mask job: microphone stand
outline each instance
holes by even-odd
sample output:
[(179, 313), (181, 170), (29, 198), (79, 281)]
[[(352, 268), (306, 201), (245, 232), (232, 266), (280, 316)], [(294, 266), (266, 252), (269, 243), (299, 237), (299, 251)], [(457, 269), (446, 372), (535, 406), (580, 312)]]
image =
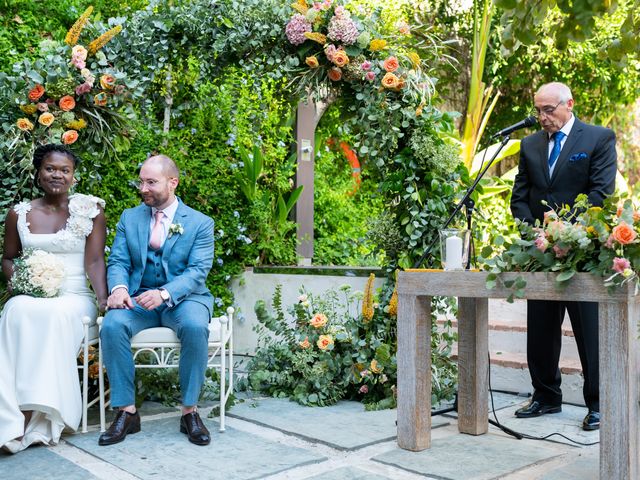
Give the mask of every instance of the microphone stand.
[[(500, 145), (487, 164), (478, 174), (472, 184), (467, 190), (464, 196), (456, 205), (454, 209), (440, 230), (446, 229), (464, 205), (466, 208), (467, 228), (471, 231), (471, 226), (472, 214), (474, 207), (474, 201), (470, 198), (480, 181), (488, 170), (493, 164), (498, 155), (510, 139), (510, 134), (502, 135), (502, 138)], [(413, 268), (419, 268), (430, 254), (437, 241), (439, 241), (439, 235), (436, 235), (421, 257), (414, 263)], [(471, 251), (473, 244), (472, 235), (470, 235), (469, 255), (466, 268), (470, 270), (471, 262)]]

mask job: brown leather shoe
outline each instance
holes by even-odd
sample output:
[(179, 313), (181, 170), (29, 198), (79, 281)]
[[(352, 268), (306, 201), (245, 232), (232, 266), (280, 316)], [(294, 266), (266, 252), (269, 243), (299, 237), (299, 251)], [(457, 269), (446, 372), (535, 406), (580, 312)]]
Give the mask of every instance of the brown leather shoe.
[(133, 434), (138, 432), (141, 430), (140, 423), (140, 417), (138, 412), (132, 413), (127, 412), (124, 410), (119, 410), (114, 420), (108, 430), (99, 437), (99, 445), (104, 446), (118, 443), (124, 440), (129, 433)]
[(209, 432), (196, 411), (183, 415), (180, 420), (180, 432), (187, 434), (189, 442), (202, 446), (210, 444), (210, 436)]

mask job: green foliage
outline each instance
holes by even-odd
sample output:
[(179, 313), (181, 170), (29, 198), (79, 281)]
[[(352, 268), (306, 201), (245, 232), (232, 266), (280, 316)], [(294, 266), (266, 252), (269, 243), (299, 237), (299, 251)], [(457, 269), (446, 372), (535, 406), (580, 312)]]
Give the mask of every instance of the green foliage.
[[(282, 305), (281, 286), (276, 287), (273, 298), (273, 315), (268, 311), (264, 301), (258, 301), (255, 309), (260, 324), (255, 328), (259, 335), (259, 347), (249, 366), (249, 382), (252, 388), (276, 397), (287, 397), (304, 405), (330, 405), (343, 398), (361, 399), (367, 409), (394, 408), (396, 399), (397, 365), (396, 361), (397, 341), (396, 316), (388, 312), (394, 284), (388, 283), (378, 292), (373, 317), (369, 321), (360, 313), (362, 292), (352, 292), (349, 285), (340, 286), (338, 290), (330, 290), (321, 296), (314, 296), (301, 287), (299, 301), (290, 307), (287, 316)], [(434, 315), (432, 324), (433, 402), (451, 398), (455, 390), (456, 368), (450, 357), (453, 338), (450, 321), (443, 330), (438, 328)], [(453, 307), (449, 300), (437, 299), (434, 311)], [(323, 348), (323, 340), (328, 338), (328, 347)]]

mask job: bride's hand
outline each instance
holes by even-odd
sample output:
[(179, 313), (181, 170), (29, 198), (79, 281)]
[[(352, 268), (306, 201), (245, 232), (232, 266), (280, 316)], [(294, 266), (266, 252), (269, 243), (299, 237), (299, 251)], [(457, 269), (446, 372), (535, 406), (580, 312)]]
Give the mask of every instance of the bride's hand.
[(98, 307), (100, 315), (104, 315), (105, 311), (106, 312), (108, 300), (106, 299), (100, 299), (102, 300), (98, 300)]

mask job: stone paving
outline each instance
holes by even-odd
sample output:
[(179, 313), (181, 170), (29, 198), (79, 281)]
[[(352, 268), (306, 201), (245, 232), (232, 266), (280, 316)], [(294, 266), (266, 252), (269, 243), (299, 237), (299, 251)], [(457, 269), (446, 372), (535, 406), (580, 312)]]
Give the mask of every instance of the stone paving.
[[(395, 410), (366, 412), (359, 403), (345, 401), (331, 407), (317, 408), (303, 407), (284, 399), (250, 398), (234, 406), (228, 414), (226, 432), (218, 432), (218, 418), (209, 418), (205, 421), (212, 433), (212, 444), (205, 447), (192, 446), (178, 430), (179, 413), (177, 409), (146, 403), (141, 410), (143, 416), (142, 431), (113, 446), (99, 447), (96, 442), (99, 435), (94, 412), (90, 433), (68, 435), (55, 447), (33, 447), (16, 455), (0, 453), (0, 479), (5, 480), (124, 480), (147, 479), (246, 480), (292, 480), (311, 479), (334, 480), (407, 480), (418, 479), (463, 480), (499, 479), (514, 480), (598, 480), (598, 432), (582, 432), (580, 423), (586, 411), (581, 407), (563, 405), (563, 413), (524, 420), (513, 417), (514, 408), (528, 400), (514, 395), (494, 394), (494, 401), (498, 420), (510, 428), (539, 437), (558, 432), (582, 443), (597, 443), (590, 446), (580, 446), (556, 435), (545, 441), (525, 439), (519, 441), (490, 425), (488, 435), (474, 437), (457, 433), (456, 413), (433, 416), (432, 447), (421, 452), (410, 452), (398, 448), (395, 441)], [(200, 413), (207, 414), (211, 407), (204, 407)]]

